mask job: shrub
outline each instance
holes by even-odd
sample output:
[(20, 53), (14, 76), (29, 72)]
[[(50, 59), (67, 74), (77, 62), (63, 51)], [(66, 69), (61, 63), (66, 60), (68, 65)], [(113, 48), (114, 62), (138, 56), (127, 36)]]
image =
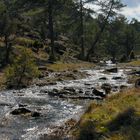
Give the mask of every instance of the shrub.
[(43, 48), (43, 44), (40, 42), (36, 40), (33, 44), (33, 48), (35, 49), (31, 49), (35, 52), (38, 53), (39, 49), (42, 48)]
[(19, 55), (17, 56), (13, 59), (13, 63), (6, 69), (6, 73), (5, 73), (6, 75), (7, 87), (12, 88), (19, 88), (24, 87), (30, 84), (33, 79), (34, 78), (38, 76), (39, 72), (37, 66), (36, 66), (32, 55), (32, 51), (26, 48), (20, 48), (19, 51)]

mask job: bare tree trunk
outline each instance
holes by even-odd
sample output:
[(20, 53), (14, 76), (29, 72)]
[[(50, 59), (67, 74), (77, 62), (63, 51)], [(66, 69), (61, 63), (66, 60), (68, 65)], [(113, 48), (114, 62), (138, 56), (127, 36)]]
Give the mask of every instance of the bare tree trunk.
[(49, 18), (48, 16), (49, 20), (48, 18), (49, 22), (49, 37), (51, 41), (50, 45), (51, 47), (51, 51), (50, 58), (48, 59), (53, 60), (55, 60), (54, 47), (54, 29), (53, 25), (54, 27), (53, 22), (53, 0), (49, 0), (48, 5), (48, 10)]
[(112, 1), (111, 4), (109, 11), (104, 21), (104, 23), (102, 27), (101, 28), (101, 29), (95, 38), (95, 39), (92, 45), (87, 54), (86, 59), (87, 60), (89, 61), (90, 57), (90, 54), (93, 53), (97, 44), (101, 38), (101, 36), (107, 24), (108, 19), (110, 16), (114, 3), (114, 1)]

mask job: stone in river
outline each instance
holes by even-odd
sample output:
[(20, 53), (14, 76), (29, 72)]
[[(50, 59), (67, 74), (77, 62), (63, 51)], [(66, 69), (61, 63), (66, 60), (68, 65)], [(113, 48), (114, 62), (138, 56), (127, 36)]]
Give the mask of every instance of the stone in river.
[(10, 113), (13, 115), (21, 115), (30, 113), (32, 112), (28, 109), (24, 108), (19, 108), (14, 110)]
[(106, 69), (106, 73), (107, 72), (117, 73), (118, 72), (118, 68), (112, 68), (110, 69)]
[(21, 108), (19, 108), (14, 110), (9, 114), (16, 115), (30, 115), (32, 117), (38, 117), (42, 115), (38, 112), (35, 112), (30, 110), (23, 107)]
[(92, 92), (95, 96), (99, 96), (103, 98), (107, 96), (106, 95), (104, 92), (99, 91), (94, 88)]

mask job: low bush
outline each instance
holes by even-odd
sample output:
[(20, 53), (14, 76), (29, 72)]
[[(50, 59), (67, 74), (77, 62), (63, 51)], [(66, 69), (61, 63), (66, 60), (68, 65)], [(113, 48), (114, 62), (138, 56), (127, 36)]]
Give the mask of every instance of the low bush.
[(13, 63), (7, 67), (9, 68), (6, 69), (5, 76), (6, 74), (7, 87), (12, 88), (19, 88), (27, 86), (32, 82), (33, 78), (36, 78), (37, 77), (39, 73), (38, 68), (35, 63), (32, 55), (32, 51), (26, 48), (21, 48), (20, 47), (18, 56), (14, 57), (13, 59)]

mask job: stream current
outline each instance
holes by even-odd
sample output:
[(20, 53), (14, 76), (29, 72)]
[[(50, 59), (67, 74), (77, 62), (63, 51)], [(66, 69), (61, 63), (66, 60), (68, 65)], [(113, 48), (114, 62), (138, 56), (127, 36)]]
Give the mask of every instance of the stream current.
[[(51, 133), (53, 129), (55, 126), (59, 126), (63, 124), (64, 124), (64, 122), (72, 118), (76, 119), (78, 120), (81, 115), (85, 110), (91, 101), (89, 100), (79, 100), (61, 99), (57, 97), (52, 97), (50, 96), (46, 93), (42, 93), (41, 90), (45, 90), (62, 89), (65, 87), (71, 87), (75, 89), (81, 89), (84, 91), (88, 90), (92, 87), (98, 88), (99, 87), (104, 83), (109, 83), (113, 86), (115, 87), (119, 87), (122, 85), (129, 86), (126, 72), (130, 70), (129, 69), (127, 70), (119, 69), (118, 73), (104, 73), (104, 71), (105, 67), (101, 68), (102, 67), (98, 68), (97, 68), (89, 70), (80, 70), (87, 72), (88, 76), (84, 79), (67, 81), (57, 82), (57, 85), (40, 87), (34, 86), (31, 87), (26, 89), (18, 90), (9, 90), (1, 91), (0, 94), (0, 140), (38, 140), (40, 136)], [(30, 109), (30, 110), (39, 112), (42, 114), (41, 117), (35, 118), (27, 116), (19, 116), (21, 115), (14, 116), (10, 114), (11, 111), (17, 108), (18, 108), (19, 104), (26, 105), (26, 108)], [(113, 79), (113, 77), (121, 77), (121, 79), (117, 80)], [(114, 93), (118, 92), (119, 88), (117, 90), (113, 89), (112, 89)], [(106, 80), (101, 80), (102, 77), (106, 77)]]

